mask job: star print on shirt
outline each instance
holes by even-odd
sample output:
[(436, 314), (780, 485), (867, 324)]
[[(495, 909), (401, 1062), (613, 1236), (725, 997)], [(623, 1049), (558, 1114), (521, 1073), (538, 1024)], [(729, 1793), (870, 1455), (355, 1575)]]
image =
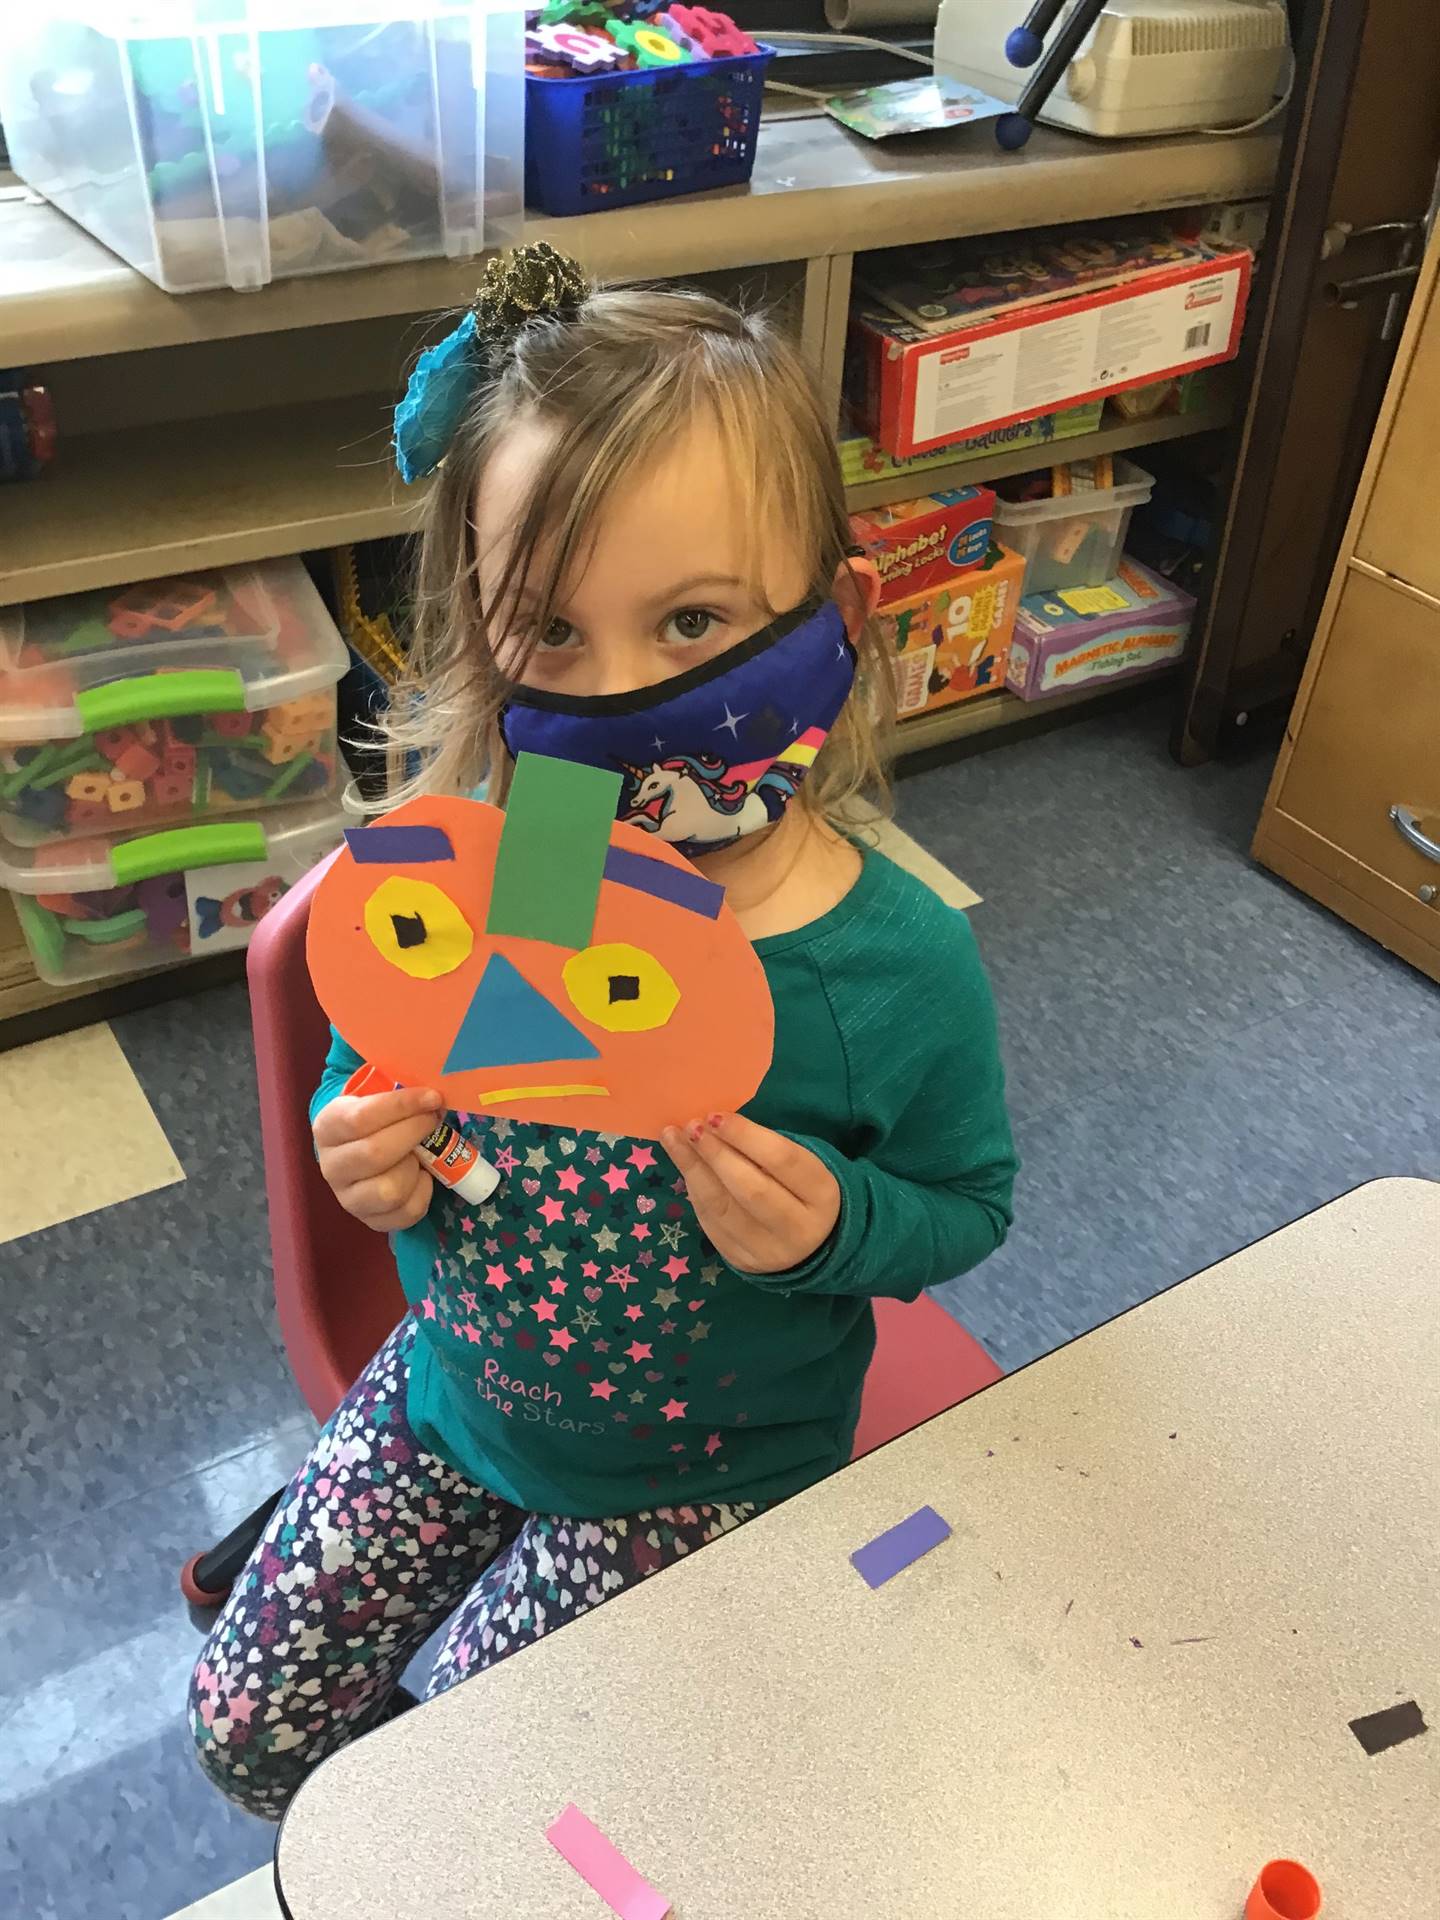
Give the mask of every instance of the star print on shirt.
[(630, 1168), (612, 1165), (606, 1171), (602, 1177), (604, 1183), (613, 1194), (624, 1188), (628, 1188)]
[(666, 1287), (657, 1291), (654, 1297), (654, 1304), (664, 1310), (672, 1308), (678, 1300), (679, 1296), (673, 1287)]
[(558, 1327), (551, 1330), (549, 1340), (550, 1345), (564, 1351), (568, 1351), (570, 1347), (576, 1344), (576, 1337), (563, 1327)]
[(552, 1299), (543, 1297), (532, 1304), (531, 1310), (539, 1320), (546, 1322), (552, 1322), (556, 1320), (558, 1311), (556, 1304)]
[(527, 1149), (525, 1156), (526, 1166), (536, 1172), (543, 1172), (551, 1163), (550, 1158), (543, 1145)]
[(688, 1274), (689, 1270), (689, 1260), (673, 1254), (670, 1259), (666, 1261), (661, 1269), (672, 1282)]
[(564, 1254), (552, 1245), (542, 1250), (541, 1258), (545, 1266), (550, 1269), (564, 1267)]
[(557, 1179), (557, 1184), (560, 1190), (568, 1194), (578, 1193), (581, 1189), (583, 1182), (578, 1169), (571, 1167), (565, 1167), (560, 1172)]
[(673, 1397), (660, 1408), (660, 1412), (668, 1422), (684, 1417), (688, 1403), (679, 1401)]
[(550, 1195), (541, 1204), (539, 1210), (547, 1225), (554, 1226), (565, 1218), (565, 1210), (563, 1204)]
[(602, 1380), (590, 1384), (591, 1396), (607, 1401), (616, 1393), (617, 1389), (610, 1380)]
[(608, 1226), (597, 1230), (594, 1236), (595, 1247), (600, 1251), (611, 1252), (615, 1251), (619, 1243), (619, 1236)]
[(499, 1290), (503, 1290), (510, 1280), (510, 1276), (502, 1265), (494, 1264), (487, 1267), (486, 1285), (494, 1287)]
[(635, 1145), (628, 1156), (629, 1164), (639, 1171), (644, 1171), (655, 1166), (655, 1158), (653, 1150), (649, 1147), (644, 1145)]

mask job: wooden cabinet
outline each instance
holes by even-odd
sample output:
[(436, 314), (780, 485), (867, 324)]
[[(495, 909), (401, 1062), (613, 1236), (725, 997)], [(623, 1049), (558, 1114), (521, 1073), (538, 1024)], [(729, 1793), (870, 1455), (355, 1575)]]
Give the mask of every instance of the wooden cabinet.
[(1340, 552), (1312, 651), (1253, 846), (1257, 859), (1440, 981), (1440, 548), (1433, 478), (1440, 439), (1440, 245), (1433, 240)]

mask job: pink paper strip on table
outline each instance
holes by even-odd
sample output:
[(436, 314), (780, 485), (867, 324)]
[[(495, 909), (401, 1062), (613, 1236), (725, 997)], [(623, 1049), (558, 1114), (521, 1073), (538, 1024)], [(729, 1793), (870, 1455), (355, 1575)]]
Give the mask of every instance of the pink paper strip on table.
[(665, 1920), (671, 1911), (671, 1901), (648, 1883), (590, 1820), (571, 1803), (546, 1830), (546, 1836), (560, 1854), (622, 1920)]

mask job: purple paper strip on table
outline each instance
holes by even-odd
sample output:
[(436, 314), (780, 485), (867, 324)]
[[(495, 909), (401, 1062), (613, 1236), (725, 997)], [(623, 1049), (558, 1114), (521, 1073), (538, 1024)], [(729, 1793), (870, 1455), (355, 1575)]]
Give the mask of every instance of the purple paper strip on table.
[(925, 1506), (851, 1554), (851, 1562), (871, 1589), (878, 1588), (914, 1561), (950, 1537), (951, 1527), (932, 1507)]

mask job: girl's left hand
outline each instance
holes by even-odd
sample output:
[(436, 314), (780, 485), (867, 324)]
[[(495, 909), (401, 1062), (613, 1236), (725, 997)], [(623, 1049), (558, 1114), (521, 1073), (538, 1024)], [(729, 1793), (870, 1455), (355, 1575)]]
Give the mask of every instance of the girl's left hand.
[(750, 1273), (781, 1273), (809, 1259), (829, 1238), (839, 1217), (841, 1194), (836, 1177), (817, 1155), (783, 1135), (737, 1115), (712, 1115), (707, 1121), (665, 1130), (661, 1140), (685, 1181), (687, 1192), (703, 1231), (727, 1263)]

